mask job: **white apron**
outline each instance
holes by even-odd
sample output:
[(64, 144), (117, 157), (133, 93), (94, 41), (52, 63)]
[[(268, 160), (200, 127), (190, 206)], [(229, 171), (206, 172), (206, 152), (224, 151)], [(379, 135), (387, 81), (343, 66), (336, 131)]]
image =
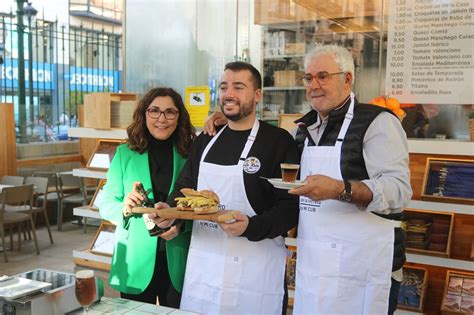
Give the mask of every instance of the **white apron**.
[[(355, 205), (334, 200), (314, 201), (306, 197), (300, 197), (300, 211), (298, 228), (297, 251), (296, 280), (294, 307), (294, 314), (371, 314), (378, 315), (387, 314), (389, 294), (391, 283), (391, 269), (393, 256), (394, 226), (392, 221), (384, 219), (366, 211), (358, 209)], [(342, 140), (345, 136), (353, 116), (355, 95), (351, 94), (351, 103), (338, 136), (335, 146), (308, 146), (306, 142), (301, 161), (301, 179), (313, 174), (319, 174), (342, 180), (340, 167)]]
[[(194, 221), (180, 308), (184, 310), (199, 312), (206, 315), (215, 314), (233, 314), (237, 315), (252, 314), (261, 314), (266, 315), (281, 314), (284, 291), (283, 285), (284, 281), (285, 261), (286, 251), (283, 238), (267, 239), (257, 242), (252, 242), (243, 237), (228, 237), (217, 223), (206, 221)], [(204, 162), (205, 157), (210, 149), (225, 127), (214, 137), (204, 150), (201, 160), (198, 181), (198, 190), (209, 189), (215, 191), (219, 196), (222, 204), (227, 209), (239, 210), (250, 217), (256, 214), (249, 202), (246, 195), (243, 176), (243, 164), (252, 146), (260, 124), (256, 120), (237, 165), (225, 166)]]

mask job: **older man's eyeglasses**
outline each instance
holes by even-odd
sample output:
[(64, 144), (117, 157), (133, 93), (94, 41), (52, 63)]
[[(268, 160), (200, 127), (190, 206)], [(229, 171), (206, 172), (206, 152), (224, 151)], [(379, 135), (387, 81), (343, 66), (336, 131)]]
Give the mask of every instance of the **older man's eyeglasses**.
[(317, 72), (314, 76), (310, 73), (306, 73), (302, 78), (302, 79), (304, 86), (310, 86), (314, 78), (321, 85), (327, 84), (329, 80), (330, 76), (341, 74), (343, 74), (346, 72), (343, 72), (329, 73), (325, 71), (320, 71), (322, 72)]
[(145, 111), (147, 112), (149, 117), (153, 119), (159, 119), (162, 113), (163, 114), (166, 120), (171, 120), (175, 119), (178, 115), (178, 111), (174, 109), (170, 108), (166, 109), (163, 111), (156, 107), (152, 107), (150, 108), (149, 108)]

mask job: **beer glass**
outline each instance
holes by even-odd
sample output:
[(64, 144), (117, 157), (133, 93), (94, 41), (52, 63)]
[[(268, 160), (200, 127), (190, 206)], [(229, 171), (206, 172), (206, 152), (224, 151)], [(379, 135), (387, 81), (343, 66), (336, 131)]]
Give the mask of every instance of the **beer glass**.
[(95, 298), (96, 294), (96, 284), (93, 270), (80, 270), (75, 275), (75, 290), (76, 298), (79, 303), (83, 308), (84, 314), (88, 314), (88, 308), (93, 302)]

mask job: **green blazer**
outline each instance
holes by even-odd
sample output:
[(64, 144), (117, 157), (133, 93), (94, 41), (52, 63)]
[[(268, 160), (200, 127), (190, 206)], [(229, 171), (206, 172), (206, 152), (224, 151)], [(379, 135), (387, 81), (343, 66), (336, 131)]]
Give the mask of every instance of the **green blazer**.
[[(103, 190), (103, 198), (99, 205), (101, 217), (106, 220), (110, 221), (116, 225), (115, 242), (109, 281), (111, 286), (121, 292), (131, 294), (138, 294), (144, 291), (150, 282), (154, 272), (158, 237), (150, 237), (141, 215), (133, 215), (124, 219), (123, 212), (123, 201), (130, 192), (134, 182), (141, 181), (145, 190), (152, 188), (149, 167), (148, 151), (141, 154), (128, 148), (128, 144), (123, 144), (118, 147), (107, 174), (107, 182)], [(187, 256), (191, 235), (192, 225), (187, 222), (178, 236), (171, 240), (166, 242), (167, 260), (170, 277), (173, 286), (178, 292), (182, 291)], [(173, 147), (173, 177), (170, 190), (173, 190), (175, 181), (179, 175), (186, 160)]]

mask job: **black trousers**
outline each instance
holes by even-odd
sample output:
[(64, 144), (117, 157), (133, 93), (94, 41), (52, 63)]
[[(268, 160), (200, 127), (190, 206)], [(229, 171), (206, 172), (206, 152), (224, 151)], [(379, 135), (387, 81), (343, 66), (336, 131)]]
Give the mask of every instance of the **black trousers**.
[[(181, 295), (173, 286), (170, 279), (169, 274), (166, 255), (166, 251), (162, 249), (159, 251), (159, 244), (158, 244), (157, 253), (155, 261), (155, 269), (151, 280), (147, 288), (141, 294), (133, 294), (121, 293), (121, 297), (127, 299), (152, 304), (156, 304), (156, 299), (158, 296), (160, 305), (175, 308), (179, 308), (180, 305)], [(165, 240), (159, 239), (157, 243), (163, 242)]]
[(282, 315), (286, 315), (287, 314), (288, 304), (288, 297), (289, 299), (288, 293), (288, 289), (286, 275), (286, 267), (285, 269), (284, 286), (284, 293), (282, 309)]
[(389, 305), (388, 314), (390, 315), (394, 314), (395, 310), (397, 309), (398, 299), (398, 295), (401, 283), (391, 278), (391, 285), (389, 299)]

